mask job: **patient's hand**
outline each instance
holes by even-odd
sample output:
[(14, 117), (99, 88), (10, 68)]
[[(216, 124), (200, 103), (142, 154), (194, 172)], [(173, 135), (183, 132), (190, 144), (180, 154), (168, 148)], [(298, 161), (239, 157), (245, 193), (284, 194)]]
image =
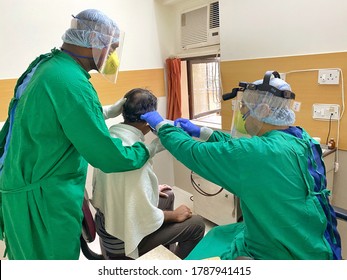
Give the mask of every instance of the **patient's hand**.
[(162, 185), (157, 186), (159, 187), (159, 195), (160, 197), (164, 197), (167, 198), (168, 196), (168, 194), (163, 191), (169, 190), (173, 190), (172, 189), (169, 185), (164, 184)]
[(167, 222), (182, 222), (192, 217), (192, 212), (190, 208), (185, 205), (180, 205), (179, 207), (172, 211), (163, 211), (164, 213), (164, 221)]

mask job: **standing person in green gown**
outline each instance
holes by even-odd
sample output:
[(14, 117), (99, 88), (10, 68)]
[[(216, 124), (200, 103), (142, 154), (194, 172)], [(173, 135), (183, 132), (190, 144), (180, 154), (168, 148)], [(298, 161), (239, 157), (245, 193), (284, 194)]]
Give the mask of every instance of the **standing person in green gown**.
[[(329, 192), (326, 188), (326, 174), (320, 146), (303, 128), (294, 125), (295, 115), (290, 105), (295, 96), (288, 84), (280, 78), (278, 72), (268, 71), (263, 79), (250, 83), (240, 83), (238, 90), (242, 97), (238, 104), (240, 116), (235, 126), (242, 134), (247, 133), (249, 137), (236, 138), (226, 133), (196, 126), (187, 119), (174, 120), (181, 128), (170, 125), (155, 111), (140, 116), (158, 131), (158, 135), (163, 146), (187, 167), (206, 179), (224, 188), (239, 197), (243, 218), (243, 222), (213, 227), (189, 255), (186, 259), (200, 259), (218, 256), (223, 259), (235, 259), (241, 257), (256, 259), (341, 259), (341, 242), (337, 228), (336, 215), (329, 202)], [(199, 137), (199, 142), (190, 136)]]
[(94, 69), (115, 83), (119, 65), (119, 51), (122, 46), (121, 33), (116, 23), (100, 11), (90, 9), (81, 12), (72, 18), (71, 26), (63, 35), (63, 44), (61, 49), (54, 49), (49, 53), (41, 55), (33, 61), (25, 72), (18, 80), (15, 90), (15, 95), (10, 104), (8, 118), (0, 133), (0, 190), (1, 194), (0, 221), (1, 237), (5, 242), (8, 259), (78, 259), (80, 252), (80, 242), (82, 214), (82, 204), (88, 163), (105, 172), (117, 172), (139, 169), (146, 163), (151, 153), (143, 143), (138, 142), (131, 146), (123, 146), (121, 140), (110, 136), (105, 119), (119, 115), (125, 99), (103, 110), (96, 91), (90, 81), (89, 71)]

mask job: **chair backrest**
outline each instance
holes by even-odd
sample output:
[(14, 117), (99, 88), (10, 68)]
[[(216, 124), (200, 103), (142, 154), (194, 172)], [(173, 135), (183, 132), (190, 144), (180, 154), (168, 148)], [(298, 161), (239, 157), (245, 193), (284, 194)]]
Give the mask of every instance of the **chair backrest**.
[(82, 208), (83, 214), (84, 216), (82, 222), (82, 233), (80, 238), (81, 244), (81, 248), (82, 252), (87, 259), (92, 260), (101, 260), (105, 259), (103, 255), (95, 252), (91, 250), (88, 244), (94, 241), (96, 236), (96, 229), (93, 215), (90, 208), (90, 203), (87, 191), (85, 189), (85, 191)]
[(82, 235), (85, 240), (89, 243), (94, 241), (96, 236), (96, 229), (93, 216), (90, 209), (90, 205), (88, 195), (86, 190), (85, 192), (83, 202), (82, 209), (84, 216), (82, 223)]
[(333, 206), (337, 218), (342, 220), (347, 221), (347, 210), (336, 206)]

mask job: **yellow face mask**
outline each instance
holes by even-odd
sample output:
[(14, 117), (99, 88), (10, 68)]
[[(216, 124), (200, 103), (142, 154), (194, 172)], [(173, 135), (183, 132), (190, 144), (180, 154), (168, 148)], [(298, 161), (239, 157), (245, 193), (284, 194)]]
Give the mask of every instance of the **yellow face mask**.
[(235, 129), (239, 132), (243, 134), (247, 134), (247, 132), (245, 128), (245, 121), (242, 116), (241, 112), (238, 110), (238, 111), (234, 113), (236, 113), (235, 118)]
[(119, 60), (118, 56), (116, 52), (117, 51), (115, 51), (110, 54), (105, 63), (104, 69), (103, 69), (102, 73), (106, 75), (114, 75), (116, 74), (120, 63)]

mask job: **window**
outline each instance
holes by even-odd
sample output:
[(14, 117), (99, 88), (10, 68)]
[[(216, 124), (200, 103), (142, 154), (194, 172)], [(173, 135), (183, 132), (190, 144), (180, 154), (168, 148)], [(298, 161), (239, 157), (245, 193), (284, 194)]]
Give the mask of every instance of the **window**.
[(209, 122), (218, 123), (220, 124), (221, 94), (220, 71), (219, 62), (219, 57), (213, 56), (208, 57), (192, 58), (187, 59), (188, 92), (189, 100), (189, 115), (190, 119), (200, 120)]

